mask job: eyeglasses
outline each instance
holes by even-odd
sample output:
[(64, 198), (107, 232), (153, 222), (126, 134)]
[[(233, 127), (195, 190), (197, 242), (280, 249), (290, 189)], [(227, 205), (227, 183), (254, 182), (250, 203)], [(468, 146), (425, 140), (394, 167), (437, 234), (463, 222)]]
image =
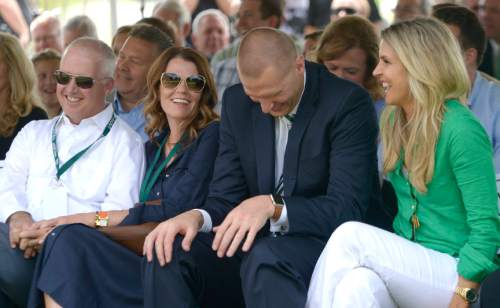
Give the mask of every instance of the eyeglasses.
[[(59, 70), (58, 70), (54, 72), (54, 76), (56, 80), (57, 83), (61, 85), (66, 85), (70, 83), (71, 79), (75, 78), (75, 82), (78, 87), (82, 89), (88, 89), (92, 88), (96, 80), (90, 77), (86, 76), (73, 75)], [(106, 78), (102, 78), (105, 79), (110, 78), (108, 77)]]
[(341, 7), (333, 9), (332, 8), (331, 14), (334, 15), (338, 15), (342, 12), (344, 12), (346, 16), (347, 15), (353, 15), (357, 14), (357, 11), (355, 9), (348, 7)]
[[(184, 80), (188, 89), (193, 92), (201, 92), (206, 84), (206, 80), (204, 76), (200, 75), (192, 75), (184, 79)], [(160, 79), (162, 86), (169, 89), (173, 89), (177, 88), (183, 79), (179, 75), (172, 73), (163, 72)]]

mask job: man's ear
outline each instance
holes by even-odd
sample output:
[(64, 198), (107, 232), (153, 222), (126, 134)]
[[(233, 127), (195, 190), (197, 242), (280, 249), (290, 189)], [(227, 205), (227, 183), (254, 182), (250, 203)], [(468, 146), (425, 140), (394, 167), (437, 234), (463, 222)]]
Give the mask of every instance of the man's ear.
[(114, 86), (114, 79), (109, 78), (108, 80), (107, 78), (104, 85), (106, 96), (109, 95), (112, 90), (113, 90)]
[(185, 23), (182, 27), (182, 33), (185, 39), (186, 38), (189, 36), (191, 29), (191, 25), (189, 23)]
[(478, 66), (477, 62), (478, 54), (477, 50), (474, 48), (469, 48), (464, 51), (464, 58), (465, 62), (468, 67), (473, 66), (471, 67), (476, 67)]
[(295, 64), (296, 68), (299, 72), (303, 73), (305, 69), (305, 60), (303, 55), (298, 55), (295, 61)]

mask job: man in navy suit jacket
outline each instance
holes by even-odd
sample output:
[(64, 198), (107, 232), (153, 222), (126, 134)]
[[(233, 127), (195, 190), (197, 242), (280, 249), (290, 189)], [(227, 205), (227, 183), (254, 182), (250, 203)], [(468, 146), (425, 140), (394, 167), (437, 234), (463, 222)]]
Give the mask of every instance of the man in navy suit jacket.
[(304, 307), (309, 282), (315, 263), (328, 239), (337, 226), (346, 221), (363, 219), (368, 206), (377, 206), (379, 195), (376, 156), (377, 123), (374, 108), (368, 94), (358, 86), (334, 76), (322, 66), (304, 61), (303, 57), (298, 55), (292, 41), (280, 31), (268, 28), (258, 28), (249, 32), (242, 40), (238, 56), (238, 69), (242, 83), (229, 88), (224, 95), (218, 155), (208, 198), (203, 208), (187, 212), (165, 222), (146, 238), (144, 249), (147, 259), (144, 266), (145, 307), (167, 305), (178, 307)]

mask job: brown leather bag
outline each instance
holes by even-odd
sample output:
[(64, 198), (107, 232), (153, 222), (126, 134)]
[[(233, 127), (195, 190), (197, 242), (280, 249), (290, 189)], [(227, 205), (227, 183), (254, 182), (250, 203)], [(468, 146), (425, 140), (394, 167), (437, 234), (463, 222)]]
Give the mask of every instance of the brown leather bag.
[(156, 222), (149, 222), (144, 224), (136, 225), (116, 226), (99, 228), (98, 230), (109, 238), (127, 248), (139, 256), (143, 256), (143, 248), (145, 237), (160, 223)]

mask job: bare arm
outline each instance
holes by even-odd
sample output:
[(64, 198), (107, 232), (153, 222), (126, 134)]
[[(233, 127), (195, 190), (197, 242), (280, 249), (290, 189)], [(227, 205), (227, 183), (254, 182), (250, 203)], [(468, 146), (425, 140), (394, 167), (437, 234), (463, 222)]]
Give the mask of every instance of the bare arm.
[(15, 0), (4, 0), (0, 2), (0, 13), (2, 17), (6, 22), (10, 26), (14, 32), (18, 34), (22, 46), (26, 47), (29, 42), (30, 37), (29, 30), (28, 26), (26, 22), (19, 6)]

